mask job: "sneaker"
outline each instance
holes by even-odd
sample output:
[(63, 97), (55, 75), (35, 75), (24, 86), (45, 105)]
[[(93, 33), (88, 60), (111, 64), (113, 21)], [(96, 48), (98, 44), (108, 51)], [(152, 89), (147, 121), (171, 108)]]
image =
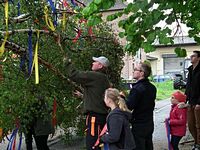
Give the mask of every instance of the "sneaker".
[(195, 146), (195, 150), (200, 150), (200, 144), (196, 144)]
[(200, 150), (200, 145), (199, 144), (195, 144), (194, 146), (193, 144), (192, 150)]
[(192, 150), (195, 150), (196, 146), (196, 145), (195, 143), (192, 147)]

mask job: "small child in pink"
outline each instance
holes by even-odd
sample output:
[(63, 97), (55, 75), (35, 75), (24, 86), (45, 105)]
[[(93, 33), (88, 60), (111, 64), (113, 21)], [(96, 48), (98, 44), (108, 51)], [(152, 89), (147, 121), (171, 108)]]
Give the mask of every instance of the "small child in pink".
[(169, 122), (170, 124), (171, 144), (174, 150), (179, 150), (178, 145), (182, 137), (185, 135), (186, 131), (186, 124), (187, 120), (186, 116), (187, 112), (187, 108), (185, 107), (183, 107), (186, 100), (186, 97), (182, 92), (178, 91), (174, 93), (173, 92), (171, 99), (172, 106), (171, 107)]

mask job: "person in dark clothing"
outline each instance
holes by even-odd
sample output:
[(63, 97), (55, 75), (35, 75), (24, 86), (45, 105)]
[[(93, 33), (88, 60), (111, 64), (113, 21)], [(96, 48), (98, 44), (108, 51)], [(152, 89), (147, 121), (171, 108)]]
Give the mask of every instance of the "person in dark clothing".
[(110, 88), (106, 90), (105, 94), (105, 98), (104, 100), (107, 106), (111, 108), (111, 112), (109, 114), (107, 118), (107, 132), (101, 137), (101, 141), (108, 144), (109, 146), (109, 150), (133, 150), (135, 147), (135, 142), (132, 134), (131, 131), (129, 120), (131, 119), (131, 112), (128, 110), (126, 105), (124, 99), (120, 97), (120, 94), (118, 90), (113, 88)]
[(136, 149), (134, 150), (153, 150), (153, 148), (152, 135), (154, 130), (153, 113), (155, 104), (156, 94), (156, 87), (152, 84), (149, 82), (148, 78), (151, 73), (151, 68), (148, 64), (142, 63), (140, 63), (135, 66), (133, 74), (133, 78), (137, 80), (133, 85), (126, 102), (127, 105), (130, 110), (133, 110), (131, 124), (132, 122), (132, 132), (135, 139), (136, 145)]
[(188, 119), (188, 124), (189, 130), (191, 133), (195, 141), (195, 145), (193, 146), (193, 150), (200, 150), (200, 110), (200, 51), (193, 51), (193, 53), (190, 57), (192, 65), (188, 68), (189, 74), (188, 72), (188, 76), (185, 93), (187, 97), (187, 99), (186, 99), (189, 105), (188, 108), (188, 115), (187, 113)]
[[(53, 135), (55, 131), (54, 130), (51, 120), (50, 116), (50, 112), (45, 102), (44, 101), (43, 97), (40, 96), (38, 99), (38, 102), (34, 103), (32, 107), (37, 111), (35, 111), (32, 113), (33, 117), (32, 121), (27, 125), (27, 130), (25, 133), (26, 150), (33, 150), (32, 144), (33, 138), (34, 137), (37, 149), (38, 150), (49, 150), (47, 143), (48, 136), (51, 134)], [(34, 113), (37, 112), (37, 114)]]
[[(69, 63), (65, 65), (68, 70), (68, 74), (69, 78), (70, 79), (75, 82), (81, 84), (81, 85), (84, 89), (83, 94), (84, 108), (84, 112), (87, 116), (86, 121), (86, 146), (87, 150), (92, 150), (92, 148), (95, 144), (96, 140), (97, 140), (99, 135), (99, 131), (102, 130), (106, 122), (106, 118), (108, 113), (108, 109), (104, 102), (104, 94), (106, 89), (110, 87), (110, 84), (106, 74), (107, 67), (109, 66), (109, 61), (106, 57), (102, 56), (98, 57), (93, 57), (92, 71), (80, 71), (73, 67), (73, 65)], [(100, 148), (95, 148), (98, 149)]]

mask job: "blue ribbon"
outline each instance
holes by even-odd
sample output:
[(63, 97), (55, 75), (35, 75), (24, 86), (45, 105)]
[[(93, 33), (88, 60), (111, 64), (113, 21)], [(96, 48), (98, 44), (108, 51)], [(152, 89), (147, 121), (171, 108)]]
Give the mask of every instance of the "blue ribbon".
[(57, 23), (57, 13), (54, 17), (54, 23), (53, 21), (54, 26), (55, 26), (59, 25)]
[(28, 50), (29, 56), (28, 69), (28, 76), (30, 77), (32, 70), (33, 56), (32, 40), (32, 31), (31, 29), (28, 33), (29, 37), (28, 38)]
[(107, 143), (104, 143), (104, 150), (109, 150), (109, 147)]
[(21, 131), (20, 136), (18, 148), (18, 150), (22, 149), (21, 148), (22, 142), (22, 133)]
[(18, 0), (18, 5), (17, 3), (18, 8), (17, 6), (18, 10), (18, 16), (20, 16), (20, 8), (21, 4), (20, 6), (20, 0)]
[(25, 60), (26, 56), (25, 53), (22, 57), (21, 55), (20, 62), (20, 68), (22, 71), (22, 68), (25, 64)]
[(48, 0), (49, 3), (54, 15), (55, 15), (54, 18), (54, 23), (53, 21), (55, 27), (56, 26), (58, 25), (57, 22), (56, 7), (54, 6), (54, 2), (52, 0)]
[(48, 0), (49, 3), (52, 10), (54, 14), (56, 13), (56, 9), (53, 2), (51, 1), (53, 0)]
[(12, 2), (10, 3), (14, 4), (14, 1), (13, 0), (9, 0), (9, 2)]
[(170, 132), (170, 128), (169, 119), (165, 119), (165, 124), (167, 136), (168, 144), (168, 150), (171, 150), (171, 143)]
[(75, 8), (77, 5), (74, 0), (71, 0), (71, 2)]

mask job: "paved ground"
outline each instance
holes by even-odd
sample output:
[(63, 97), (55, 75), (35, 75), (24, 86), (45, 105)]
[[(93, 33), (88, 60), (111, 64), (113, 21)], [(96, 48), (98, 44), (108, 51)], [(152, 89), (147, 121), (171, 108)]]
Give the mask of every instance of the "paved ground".
[[(155, 124), (155, 128), (153, 136), (154, 148), (154, 150), (167, 150), (167, 140), (165, 128), (164, 123), (164, 119), (169, 116), (170, 107), (171, 105), (169, 100), (164, 100), (156, 103), (155, 111), (154, 112)], [(71, 145), (67, 145), (63, 143), (63, 141), (59, 137), (60, 133), (56, 133), (58, 134), (52, 139), (50, 139), (48, 144), (49, 144), (51, 150), (85, 150), (84, 141), (83, 139), (78, 139), (74, 141)], [(179, 145), (180, 150), (191, 150), (191, 149), (193, 142), (189, 142), (191, 141), (191, 137), (190, 134), (186, 133), (188, 134), (182, 139), (180, 146)], [(0, 144), (0, 150), (6, 150), (7, 142), (7, 141)], [(23, 138), (22, 150), (25, 150), (25, 147), (24, 140)], [(34, 150), (36, 150), (35, 145), (34, 146)]]

